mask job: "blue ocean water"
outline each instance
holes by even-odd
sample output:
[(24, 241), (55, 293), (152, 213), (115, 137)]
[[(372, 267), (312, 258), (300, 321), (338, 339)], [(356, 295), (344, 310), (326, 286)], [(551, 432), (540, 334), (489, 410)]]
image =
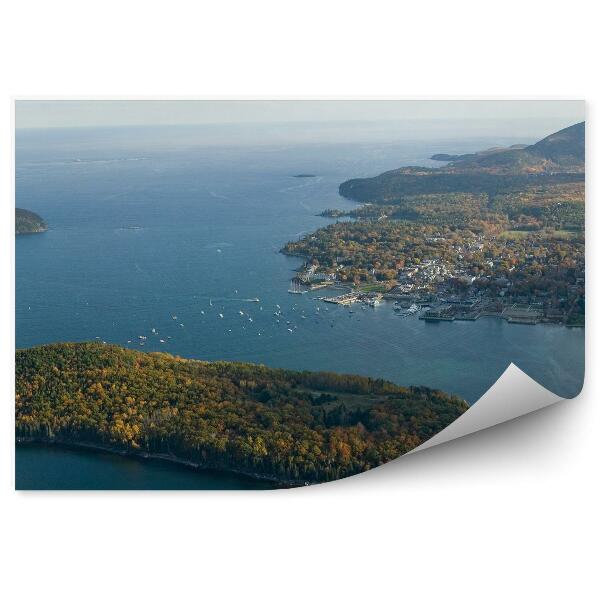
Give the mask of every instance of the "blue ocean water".
[(260, 480), (232, 473), (210, 470), (200, 471), (162, 460), (120, 456), (115, 454), (58, 446), (38, 444), (19, 445), (16, 450), (16, 488), (21, 490), (221, 490), (272, 489), (277, 486), (265, 480)]
[[(567, 398), (576, 395), (582, 386), (584, 369), (584, 330), (553, 326), (511, 325), (491, 317), (472, 322), (427, 323), (416, 318), (397, 318), (389, 304), (366, 310), (330, 306), (328, 311), (311, 297), (315, 294), (289, 295), (289, 281), (302, 261), (278, 252), (286, 242), (331, 222), (317, 214), (327, 208), (351, 208), (357, 205), (338, 196), (338, 185), (348, 178), (372, 175), (407, 164), (434, 164), (426, 158), (434, 152), (472, 150), (497, 144), (498, 140), (447, 140), (444, 144), (419, 141), (391, 143), (287, 143), (234, 146), (202, 143), (202, 130), (179, 136), (178, 131), (177, 130), (103, 129), (26, 131), (17, 133), (16, 205), (40, 213), (49, 224), (49, 232), (16, 239), (16, 344), (19, 348), (51, 342), (98, 339), (146, 351), (163, 351), (191, 358), (249, 361), (279, 367), (356, 373), (393, 380), (404, 385), (425, 385), (456, 393), (473, 403), (490, 387), (511, 361), (552, 391)], [(315, 178), (293, 178), (297, 173), (314, 173)], [(277, 322), (278, 305), (284, 316)], [(142, 347), (138, 336), (148, 337)]]

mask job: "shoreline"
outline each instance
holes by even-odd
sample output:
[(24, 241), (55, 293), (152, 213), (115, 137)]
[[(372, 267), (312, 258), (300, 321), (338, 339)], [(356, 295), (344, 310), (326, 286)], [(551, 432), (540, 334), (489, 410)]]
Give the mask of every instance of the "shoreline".
[(115, 448), (106, 444), (91, 442), (67, 440), (63, 438), (44, 438), (20, 436), (15, 436), (15, 446), (22, 445), (31, 445), (60, 446), (73, 449), (82, 449), (87, 451), (104, 453), (145, 460), (158, 460), (180, 465), (196, 471), (216, 471), (246, 477), (253, 480), (268, 482), (274, 484), (274, 489), (286, 489), (311, 485), (321, 482), (312, 482), (280, 479), (269, 475), (222, 466), (198, 463), (191, 460), (178, 457), (172, 454), (148, 452), (147, 451)]
[[(484, 314), (482, 313), (474, 318), (447, 318), (431, 317), (427, 318), (423, 315), (418, 316), (420, 320), (435, 322), (451, 322), (455, 320), (466, 321), (475, 321), (479, 318), (484, 317), (488, 317), (499, 318), (510, 324), (547, 325), (556, 325), (567, 328), (578, 328), (585, 329), (585, 324), (560, 322), (556, 321), (542, 319), (534, 322), (527, 322), (515, 320), (502, 316), (502, 313), (494, 314)], [(311, 257), (305, 254), (288, 252), (284, 247), (279, 250), (282, 255), (294, 258), (299, 258), (307, 262)], [(331, 288), (336, 289), (336, 284), (350, 293), (354, 292), (359, 293), (352, 285), (346, 282), (335, 281)], [(385, 298), (385, 293), (382, 302), (393, 302), (392, 298)], [(316, 289), (307, 288), (307, 292), (316, 291), (323, 286), (320, 286)], [(294, 271), (298, 272), (302, 272), (302, 265)], [(311, 298), (315, 300), (321, 300), (321, 298)]]

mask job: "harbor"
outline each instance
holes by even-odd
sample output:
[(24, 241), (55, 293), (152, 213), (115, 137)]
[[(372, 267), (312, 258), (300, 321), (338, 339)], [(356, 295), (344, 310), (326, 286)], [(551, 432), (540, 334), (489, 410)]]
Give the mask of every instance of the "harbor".
[[(493, 317), (500, 318), (511, 324), (522, 324), (533, 325), (547, 323), (569, 325), (567, 312), (549, 303), (540, 302), (538, 298), (516, 297), (503, 291), (498, 296), (490, 295), (482, 291), (457, 293), (455, 288), (448, 283), (441, 283), (436, 286), (428, 285), (416, 289), (413, 285), (399, 284), (395, 285), (375, 284), (351, 284), (338, 280), (338, 274), (319, 272), (316, 266), (305, 264), (298, 270), (298, 275), (291, 280), (289, 294), (304, 294), (324, 288), (343, 292), (335, 295), (325, 295), (314, 297), (315, 300), (347, 307), (359, 303), (365, 306), (376, 307), (385, 302), (393, 302), (396, 316), (408, 317), (418, 315), (419, 320), (430, 322), (475, 321), (482, 317)], [(428, 267), (435, 265), (435, 261), (428, 261)]]

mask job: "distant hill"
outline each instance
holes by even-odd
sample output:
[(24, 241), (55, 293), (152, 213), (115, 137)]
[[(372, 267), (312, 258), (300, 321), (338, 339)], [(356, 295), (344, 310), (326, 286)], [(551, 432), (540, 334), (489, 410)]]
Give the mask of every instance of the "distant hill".
[(508, 148), (494, 148), (479, 153), (456, 156), (448, 155), (434, 155), (433, 160), (449, 160), (454, 167), (459, 169), (470, 168), (520, 168), (532, 170), (557, 170), (577, 168), (583, 169), (585, 161), (585, 123), (581, 122), (554, 133), (534, 144), (529, 146), (512, 146)]
[(404, 167), (383, 173), (375, 177), (348, 180), (340, 185), (339, 191), (342, 196), (362, 202), (383, 203), (393, 203), (404, 197), (417, 194), (460, 192), (483, 192), (493, 195), (508, 189), (514, 189), (538, 183), (556, 184), (583, 181), (585, 169), (585, 123), (582, 122), (554, 133), (530, 146), (515, 145), (508, 148), (494, 148), (471, 154), (461, 155), (439, 154), (432, 156), (436, 160), (450, 161), (447, 165), (438, 168)]
[(581, 122), (550, 135), (533, 145), (524, 150), (530, 154), (542, 157), (562, 166), (584, 166), (585, 162), (585, 122)]
[(20, 234), (37, 233), (47, 231), (47, 226), (42, 217), (35, 213), (24, 209), (16, 208), (15, 211), (15, 233)]

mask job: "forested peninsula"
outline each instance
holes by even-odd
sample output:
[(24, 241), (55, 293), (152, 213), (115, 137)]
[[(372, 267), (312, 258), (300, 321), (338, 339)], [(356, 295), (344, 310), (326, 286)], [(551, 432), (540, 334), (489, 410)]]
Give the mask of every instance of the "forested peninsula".
[(120, 452), (178, 460), (206, 468), (230, 470), (292, 486), (329, 481), (365, 471), (403, 455), (436, 434), (466, 411), (469, 405), (461, 398), (424, 387), (401, 387), (384, 380), (322, 372), (297, 372), (244, 363), (192, 361), (162, 353), (144, 353), (112, 345), (89, 342), (54, 344), (16, 351), (16, 434), (18, 442), (55, 442), (78, 445), (89, 445)]

